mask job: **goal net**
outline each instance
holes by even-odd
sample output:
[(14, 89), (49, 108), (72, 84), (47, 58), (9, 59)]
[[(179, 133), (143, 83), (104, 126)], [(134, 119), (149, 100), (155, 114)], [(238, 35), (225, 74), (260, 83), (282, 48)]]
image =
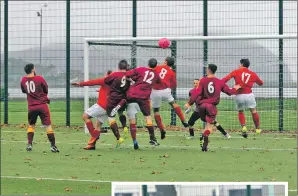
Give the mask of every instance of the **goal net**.
[[(171, 42), (171, 46), (166, 49), (160, 48), (157, 43), (160, 38), (156, 37), (120, 38), (85, 38), (84, 53), (84, 80), (93, 79), (104, 76), (108, 70), (116, 71), (118, 62), (122, 59), (127, 59), (132, 67), (147, 66), (148, 60), (153, 57), (157, 59), (159, 64), (162, 64), (167, 56), (175, 57), (176, 61), (174, 69), (177, 76), (178, 87), (171, 92), (182, 109), (188, 98), (189, 92), (193, 87), (193, 79), (200, 78), (204, 75), (204, 67), (209, 63), (215, 63), (218, 67), (216, 74), (217, 78), (222, 78), (238, 67), (240, 59), (247, 58), (250, 60), (251, 64), (249, 68), (257, 73), (264, 82), (264, 87), (255, 86), (253, 90), (257, 101), (257, 109), (260, 115), (261, 127), (264, 130), (276, 131), (281, 130), (296, 130), (295, 120), (297, 116), (297, 106), (296, 104), (297, 92), (296, 88), (297, 84), (297, 35), (281, 35), (255, 36), (251, 35), (249, 36), (214, 36), (178, 37), (168, 38)], [(222, 98), (218, 108), (218, 114), (217, 119), (223, 126), (226, 130), (240, 130), (235, 103), (233, 96), (230, 97), (222, 93)], [(181, 130), (182, 125), (179, 119), (168, 103), (164, 102), (160, 108), (160, 112), (164, 123), (168, 130)], [(98, 94), (96, 91), (99, 87), (96, 86), (92, 87), (84, 87), (84, 105), (85, 109), (96, 103)], [(249, 128), (254, 129), (254, 124), (249, 111), (245, 111), (246, 117), (246, 123)], [(138, 126), (144, 126), (143, 116), (140, 114), (137, 119)], [(233, 79), (227, 83), (231, 87), (235, 84)], [(196, 127), (201, 129), (201, 123), (197, 122)], [(189, 116), (185, 115), (187, 121)]]

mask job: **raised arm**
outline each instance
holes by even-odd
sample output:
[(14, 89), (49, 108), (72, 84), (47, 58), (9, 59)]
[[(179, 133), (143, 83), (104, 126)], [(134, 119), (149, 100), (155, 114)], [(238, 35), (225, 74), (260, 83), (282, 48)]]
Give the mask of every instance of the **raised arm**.
[(104, 78), (100, 78), (92, 80), (90, 80), (83, 82), (79, 82), (79, 85), (82, 86), (88, 86), (101, 85), (101, 86), (105, 84), (104, 80), (105, 82), (105, 76)]
[(236, 72), (233, 71), (230, 73), (221, 80), (225, 83), (229, 81), (230, 79), (234, 77), (234, 73)]

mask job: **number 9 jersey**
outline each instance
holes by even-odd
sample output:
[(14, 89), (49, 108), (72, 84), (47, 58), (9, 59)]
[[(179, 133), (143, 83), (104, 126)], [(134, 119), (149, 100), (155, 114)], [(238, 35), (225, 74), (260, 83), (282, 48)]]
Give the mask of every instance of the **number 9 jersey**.
[(23, 93), (27, 94), (28, 107), (37, 105), (46, 104), (50, 102), (50, 101), (47, 95), (48, 93), (48, 86), (46, 82), (43, 77), (39, 76), (29, 77), (26, 76), (22, 78), (21, 83), (21, 89)]
[(225, 77), (222, 79), (225, 83), (231, 79), (232, 78), (234, 78), (236, 86), (237, 85), (239, 84), (241, 87), (242, 88), (237, 91), (237, 94), (248, 94), (252, 93), (252, 90), (251, 90), (254, 84), (255, 83), (256, 83), (261, 86), (262, 84), (263, 86), (263, 81), (260, 79), (256, 73), (252, 71), (245, 67), (243, 67), (233, 71)]

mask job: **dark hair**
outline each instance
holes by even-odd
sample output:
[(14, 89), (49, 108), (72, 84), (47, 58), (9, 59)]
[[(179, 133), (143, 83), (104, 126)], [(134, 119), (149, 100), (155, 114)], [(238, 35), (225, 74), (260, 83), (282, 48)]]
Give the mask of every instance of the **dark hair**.
[(112, 73), (112, 70), (108, 70), (106, 74), (109, 75)]
[(214, 64), (208, 64), (208, 69), (211, 70), (212, 73), (215, 74), (217, 70), (217, 66)]
[(34, 65), (32, 64), (28, 64), (24, 67), (24, 71), (28, 74), (30, 74), (34, 68)]
[(193, 80), (198, 80), (199, 81), (201, 79), (195, 79)]
[(250, 62), (249, 59), (241, 59), (240, 62), (244, 67), (248, 68), (250, 66)]
[(151, 58), (150, 60), (149, 58), (148, 65), (150, 68), (155, 68), (157, 65), (157, 60), (155, 58)]
[(175, 59), (172, 57), (166, 57), (165, 61), (166, 61), (168, 66), (173, 67), (175, 63)]
[(128, 64), (126, 60), (125, 59), (121, 60), (118, 64), (118, 68), (121, 70), (127, 70), (128, 68)]

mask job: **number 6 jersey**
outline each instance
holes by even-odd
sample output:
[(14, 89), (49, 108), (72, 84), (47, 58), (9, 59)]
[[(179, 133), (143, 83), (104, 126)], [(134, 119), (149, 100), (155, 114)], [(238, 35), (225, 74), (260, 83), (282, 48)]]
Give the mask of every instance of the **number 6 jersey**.
[(242, 67), (238, 69), (233, 71), (225, 77), (222, 79), (225, 83), (231, 79), (233, 77), (237, 86), (238, 84), (242, 87), (237, 91), (237, 94), (248, 94), (252, 93), (251, 87), (252, 88), (255, 82), (256, 83), (259, 85), (263, 85), (263, 81), (260, 79), (256, 73), (252, 71), (245, 67)]
[(27, 94), (28, 107), (36, 105), (46, 104), (50, 102), (49, 98), (47, 97), (48, 91), (48, 86), (46, 82), (42, 76), (38, 76), (30, 77), (24, 76), (21, 81), (21, 89), (23, 93)]

